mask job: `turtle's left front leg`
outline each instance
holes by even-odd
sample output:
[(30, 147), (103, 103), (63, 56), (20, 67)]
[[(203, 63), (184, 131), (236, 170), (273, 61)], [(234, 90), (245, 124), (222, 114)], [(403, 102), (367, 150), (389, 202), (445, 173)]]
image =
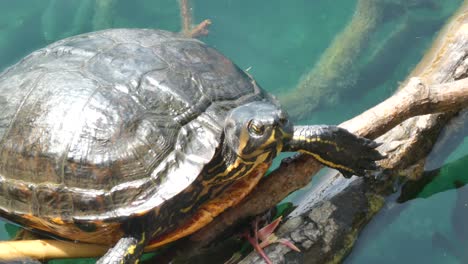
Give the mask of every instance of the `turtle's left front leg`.
[(295, 126), (292, 137), (286, 140), (283, 151), (297, 151), (311, 155), (324, 165), (338, 170), (346, 177), (350, 177), (353, 175), (364, 176), (370, 171), (374, 171), (378, 169), (376, 161), (385, 158), (375, 149), (380, 145), (372, 140), (357, 136), (353, 134), (345, 129), (336, 126), (318, 125), (316, 126)]

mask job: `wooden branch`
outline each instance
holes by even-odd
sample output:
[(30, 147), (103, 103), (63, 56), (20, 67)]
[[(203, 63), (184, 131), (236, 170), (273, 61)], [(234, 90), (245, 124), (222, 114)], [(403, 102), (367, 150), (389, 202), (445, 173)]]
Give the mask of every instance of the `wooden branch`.
[(208, 29), (212, 22), (210, 19), (206, 19), (200, 23), (192, 28), (188, 34), (189, 37), (193, 38), (197, 38), (203, 36), (205, 36), (209, 34), (209, 30)]
[[(457, 110), (468, 106), (468, 79), (466, 78), (449, 83), (432, 85), (424, 84), (420, 78), (412, 77), (407, 85), (394, 95), (383, 102), (360, 115), (348, 121), (344, 122), (341, 126), (360, 135), (370, 138), (377, 138), (405, 120), (414, 116)], [(369, 120), (370, 122), (361, 123), (364, 120)]]
[(180, 14), (181, 18), (182, 32), (185, 36), (190, 36), (190, 34), (192, 27), (192, 14), (191, 9), (189, 4), (189, 0), (179, 0)]
[[(374, 139), (409, 118), (420, 115), (457, 110), (468, 105), (468, 79), (437, 85), (424, 85), (419, 78), (412, 78), (410, 82), (397, 93), (388, 99), (358, 116), (339, 125), (361, 136)], [(309, 183), (313, 176), (322, 166), (310, 156), (300, 155), (293, 160), (282, 164), (266, 178), (263, 179), (255, 191), (237, 206), (228, 210), (199, 232), (191, 236), (192, 240), (198, 243), (208, 243), (216, 237), (227, 228), (240, 219), (259, 214), (274, 206), (291, 193)]]
[[(452, 81), (467, 74), (464, 64), (465, 59), (455, 54), (468, 54), (468, 14), (465, 12), (452, 23), (454, 29), (450, 32), (443, 34), (445, 42), (441, 44), (436, 41), (435, 53), (429, 53), (415, 72), (414, 76), (420, 76), (420, 78), (410, 80), (399, 92), (382, 103), (357, 117), (342, 124), (342, 126), (363, 136), (374, 138), (384, 133), (410, 116), (456, 110), (462, 107), (466, 107), (467, 99), (467, 80)], [(258, 187), (247, 199), (237, 206), (228, 210), (217, 218), (209, 225), (190, 237), (195, 245), (200, 246), (209, 242), (218, 234), (237, 220), (260, 213), (269, 208), (273, 207), (287, 195), (293, 191), (309, 183), (312, 176), (321, 166), (310, 157), (301, 155), (291, 160), (285, 162), (260, 183)], [(64, 256), (72, 256), (70, 252), (77, 248), (77, 244), (62, 241), (46, 242), (44, 243), (54, 244), (64, 252)], [(20, 241), (14, 244), (16, 250), (21, 250), (27, 254), (32, 247), (25, 241)], [(436, 118), (432, 116), (426, 120), (433, 122), (424, 124), (425, 127), (433, 126)], [(407, 130), (415, 125), (410, 125), (407, 120), (402, 128)], [(44, 249), (42, 258), (49, 258), (48, 254)], [(421, 117), (414, 120), (416, 123), (425, 118)], [(0, 258), (8, 258), (14, 254), (8, 254)], [(90, 252), (90, 250), (79, 250), (83, 253)], [(411, 103), (403, 103), (410, 98)], [(408, 111), (412, 107), (414, 112)], [(26, 245), (22, 250), (21, 245)], [(5, 251), (0, 248), (0, 253)], [(379, 209), (374, 207), (374, 211)], [(440, 84), (446, 82), (451, 83)]]
[[(399, 92), (380, 104), (358, 116), (340, 125), (363, 136), (369, 136), (374, 138), (383, 134), (403, 121), (414, 116), (456, 110), (468, 106), (468, 78), (449, 83), (437, 85), (424, 85), (419, 78), (412, 78), (410, 82)], [(322, 166), (311, 157), (304, 155), (300, 155), (292, 160), (283, 162), (280, 167), (263, 180), (254, 193), (239, 205), (228, 210), (199, 232), (191, 236), (191, 240), (200, 245), (207, 244), (238, 220), (261, 213), (274, 206), (290, 193), (308, 184), (313, 176)], [(0, 259), (9, 259), (24, 256), (41, 259), (85, 257), (93, 257), (100, 256), (107, 248), (102, 246), (51, 240), (35, 240), (33, 241), (13, 241), (0, 243)], [(31, 248), (38, 249), (31, 252)]]
[(182, 30), (182, 34), (187, 37), (195, 38), (208, 35), (209, 31), (208, 29), (212, 22), (211, 20), (207, 19), (203, 20), (202, 22), (195, 26), (193, 26), (192, 12), (192, 8), (190, 6), (189, 0), (179, 0), (180, 14), (181, 18)]
[(108, 249), (108, 247), (98, 245), (81, 243), (76, 243), (57, 240), (20, 240), (18, 241), (9, 241), (0, 243), (0, 261), (8, 260), (21, 259), (27, 257), (40, 260), (62, 258), (78, 258), (102, 256)]
[[(273, 245), (267, 249), (267, 253), (271, 251), (275, 263), (284, 262), (285, 258), (300, 259), (311, 255), (310, 263), (338, 263), (350, 252), (360, 231), (376, 212), (382, 208), (385, 194), (392, 190), (392, 177), (374, 184), (370, 181), (365, 181), (360, 178), (353, 178), (349, 180), (344, 180), (340, 177), (326, 177), (320, 186), (316, 187), (306, 200), (301, 202), (292, 217), (283, 227), (293, 226), (288, 231), (282, 232), (281, 237), (291, 240), (302, 245), (303, 253), (294, 255), (283, 247)], [(392, 168), (392, 174), (403, 176), (409, 174), (420, 174), (423, 170), (426, 157), (447, 121), (454, 117), (455, 111), (442, 114), (423, 115), (406, 120), (382, 136), (378, 140), (385, 143), (381, 148), (390, 153), (387, 159), (383, 161), (385, 167)], [(465, 1), (457, 13), (440, 33), (430, 50), (426, 54), (410, 76), (419, 76), (423, 83), (434, 87), (441, 83), (445, 83), (464, 78), (468, 73), (465, 60), (468, 53), (468, 1)], [(372, 133), (371, 130), (361, 129), (355, 118), (347, 126), (359, 133)], [(260, 263), (257, 256), (253, 252), (240, 263)], [(308, 233), (318, 234), (316, 237), (303, 236), (306, 229)], [(367, 119), (362, 119), (363, 123), (368, 123)], [(408, 83), (403, 85), (408, 88)]]
[(385, 10), (386, 2), (379, 0), (358, 0), (351, 20), (342, 31), (335, 37), (333, 41), (320, 57), (318, 61), (311, 71), (304, 74), (301, 78), (295, 89), (289, 89), (283, 94), (279, 94), (279, 99), (284, 108), (288, 111), (290, 115), (296, 118), (300, 118), (314, 110), (324, 101), (336, 95), (337, 91), (343, 91), (348, 89), (355, 83), (358, 76), (355, 61), (362, 53), (368, 43), (369, 38), (378, 24), (381, 13)]
[[(373, 139), (412, 116), (446, 111), (449, 109), (456, 110), (466, 105), (466, 96), (467, 91), (466, 80), (457, 81), (450, 84), (440, 84), (466, 75), (467, 64), (463, 54), (468, 54), (468, 1), (465, 2), (458, 12), (441, 32), (428, 52), (410, 76), (420, 76), (420, 79), (410, 79), (396, 94), (385, 101), (360, 115), (340, 125), (359, 135)], [(235, 207), (229, 209), (204, 228), (189, 238), (200, 245), (209, 243), (224, 230), (240, 219), (259, 214), (274, 206), (292, 192), (306, 185), (321, 167), (313, 158), (302, 155), (293, 161), (283, 164), (266, 178), (262, 180), (254, 192)], [(414, 112), (406, 111), (411, 108)], [(421, 80), (426, 80), (424, 85)]]
[[(445, 105), (440, 102), (446, 100), (448, 96), (453, 96), (452, 92), (463, 86), (463, 82), (455, 82), (452, 90), (433, 91), (447, 85), (429, 87), (422, 84), (420, 80), (414, 78), (396, 94), (389, 99), (359, 116), (342, 124), (342, 126), (362, 136), (374, 138), (384, 133), (394, 126), (413, 115), (420, 115), (435, 112), (445, 111), (447, 106), (455, 108), (464, 106), (466, 101), (466, 85), (461, 92), (464, 96), (456, 95), (459, 105), (452, 105), (453, 101), (448, 101)], [(195, 244), (203, 244), (208, 243), (220, 233), (239, 219), (258, 214), (275, 205), (290, 193), (301, 187), (306, 185), (321, 166), (310, 157), (302, 156), (293, 161), (281, 166), (261, 182), (258, 187), (250, 196), (237, 206), (228, 210), (203, 229), (191, 237)], [(420, 74), (431, 84), (448, 80), (451, 72), (458, 72), (458, 76), (463, 73), (463, 59), (458, 56), (454, 62), (454, 54), (465, 53), (456, 47), (466, 47), (466, 39), (467, 33), (463, 23), (465, 23), (464, 12), (465, 8), (461, 8), (460, 14), (450, 23), (449, 30), (443, 31), (431, 50), (413, 73)], [(415, 99), (407, 102), (406, 107), (419, 109), (414, 112), (406, 111), (401, 103), (408, 99), (408, 94), (414, 94)], [(430, 74), (440, 70), (439, 74)], [(451, 48), (445, 48), (450, 45), (454, 46)], [(419, 104), (414, 101), (419, 99)], [(421, 105), (421, 110), (416, 106)], [(388, 164), (398, 164), (394, 162)]]

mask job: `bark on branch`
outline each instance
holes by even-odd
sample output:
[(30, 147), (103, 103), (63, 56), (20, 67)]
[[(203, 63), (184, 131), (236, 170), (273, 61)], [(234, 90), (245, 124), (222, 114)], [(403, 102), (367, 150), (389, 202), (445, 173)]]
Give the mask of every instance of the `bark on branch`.
[[(442, 122), (439, 115), (423, 116), (406, 120), (409, 118), (418, 115), (451, 111), (456, 111), (467, 106), (468, 97), (467, 74), (465, 56), (468, 52), (468, 16), (465, 4), (458, 15), (453, 20), (435, 43), (433, 48), (411, 76), (419, 76), (408, 81), (399, 92), (380, 104), (360, 115), (340, 125), (362, 136), (374, 138), (385, 133), (383, 141), (388, 142), (394, 142), (398, 140), (402, 142), (397, 146), (384, 145), (383, 149), (390, 151), (398, 150), (399, 155), (394, 155), (382, 164), (387, 168), (406, 168), (424, 158), (424, 154), (431, 147), (431, 143), (426, 143), (420, 152), (414, 156), (412, 161), (402, 165), (401, 161), (402, 157), (412, 154), (411, 148), (421, 148), (422, 144), (415, 144), (425, 131), (434, 135), (451, 115), (443, 115)], [(237, 206), (228, 210), (199, 232), (190, 237), (193, 244), (199, 246), (207, 243), (239, 219), (258, 214), (275, 205), (290, 193), (306, 185), (321, 166), (310, 157), (302, 155), (291, 161), (284, 163), (261, 182), (254, 192), (244, 201)], [(363, 194), (364, 196), (352, 199), (366, 199), (367, 192), (363, 191), (367, 185), (358, 180), (346, 181), (349, 191), (339, 193), (329, 199), (330, 203), (316, 205), (324, 212), (333, 212), (347, 207), (342, 204), (333, 204), (333, 198), (352, 193)], [(370, 207), (368, 217), (346, 232), (353, 238), (373, 213), (379, 209), (382, 204), (370, 202), (364, 206)], [(54, 241), (61, 251), (60, 257), (70, 256), (69, 251), (83, 245), (60, 241)], [(25, 241), (18, 241), (13, 244), (4, 244), (0, 246), (11, 246), (16, 250), (20, 250), (25, 245)], [(316, 225), (322, 224), (316, 215), (311, 214), (307, 217)], [(330, 186), (336, 186), (343, 183), (343, 179), (337, 178), (340, 182), (336, 184), (334, 180), (330, 180)], [(404, 134), (417, 127), (418, 134)], [(58, 255), (48, 255), (44, 252), (43, 258), (54, 258)], [(99, 255), (101, 248), (86, 256)], [(27, 253), (31, 247), (29, 243), (23, 251)], [(13, 254), (0, 257), (8, 260)], [(92, 252), (90, 250), (80, 251), (86, 253)], [(38, 242), (51, 243), (50, 241)], [(1, 247), (0, 252), (4, 252)]]
[[(432, 85), (423, 83), (422, 79), (414, 76), (400, 91), (380, 104), (372, 108), (358, 116), (348, 121), (344, 122), (341, 126), (349, 130), (366, 137), (374, 139), (390, 130), (392, 128), (409, 118), (420, 115), (430, 114), (440, 112), (454, 111), (468, 106), (468, 79), (466, 78), (449, 83), (437, 84)], [(363, 123), (361, 122), (368, 119), (368, 122)]]
[[(362, 136), (376, 138), (407, 119), (415, 116), (441, 112), (457, 110), (468, 106), (468, 78), (463, 79), (443, 84), (426, 84), (419, 78), (412, 78), (400, 91), (383, 102), (358, 116), (340, 125)], [(207, 244), (227, 228), (240, 219), (261, 213), (274, 206), (290, 193), (308, 184), (313, 176), (322, 166), (311, 157), (304, 155), (300, 155), (290, 161), (284, 163), (267, 177), (260, 184), (248, 198), (237, 206), (228, 210), (199, 232), (191, 236), (191, 240), (200, 245)], [(51, 241), (45, 240), (36, 244), (35, 248), (41, 248), (43, 255), (38, 255), (30, 251), (30, 241), (14, 241), (0, 243), (0, 252), (7, 252), (6, 256), (0, 254), (0, 259), (6, 259), (24, 254), (34, 258), (39, 256), (43, 258), (84, 257), (97, 256), (107, 249), (97, 246), (92, 251), (87, 244), (77, 244), (61, 241)], [(76, 253), (77, 249), (81, 254)]]
[[(375, 111), (356, 117), (342, 125), (361, 135), (377, 136), (388, 130), (391, 122), (398, 123), (399, 116), (412, 115), (404, 110), (416, 107), (416, 114), (424, 114), (428, 111), (447, 111), (442, 114), (431, 114), (411, 118), (399, 124), (377, 139), (385, 144), (380, 149), (390, 154), (382, 163), (385, 168), (389, 168), (393, 175), (416, 177), (422, 175), (427, 156), (445, 124), (454, 116), (459, 107), (466, 107), (465, 92), (450, 94), (467, 80), (455, 81), (467, 77), (468, 31), (468, 1), (465, 1), (457, 13), (440, 33), (433, 45), (410, 76), (418, 76), (420, 80), (409, 79), (395, 96), (401, 96), (415, 88), (422, 91), (416, 98), (420, 105), (413, 107), (411, 102), (401, 109), (398, 102), (388, 105), (396, 108), (388, 110), (399, 112), (398, 117), (389, 116), (388, 127), (385, 125), (387, 121), (379, 123), (374, 120), (381, 120), (383, 112)], [(291, 240), (300, 245), (304, 252), (296, 254), (283, 247), (274, 245), (268, 248), (267, 252), (275, 263), (284, 263), (288, 260), (299, 261), (306, 259), (308, 263), (338, 263), (349, 253), (360, 231), (373, 216), (383, 205), (386, 192), (391, 191), (392, 178), (377, 183), (359, 178), (344, 180), (340, 177), (328, 177), (308, 196), (302, 202), (285, 224), (280, 236)], [(254, 252), (240, 263), (261, 263)], [(439, 100), (447, 100), (444, 94), (454, 96), (455, 101), (439, 104)], [(434, 93), (433, 89), (441, 88)], [(448, 84), (449, 90), (445, 91)]]
[[(434, 85), (424, 84), (420, 78), (412, 78), (400, 91), (383, 102), (358, 116), (339, 125), (361, 136), (374, 139), (388, 131), (405, 120), (415, 116), (450, 111), (455, 111), (468, 106), (468, 78), (449, 83)], [(211, 241), (227, 228), (240, 219), (259, 214), (276, 205), (288, 195), (298, 189), (307, 185), (322, 166), (314, 159), (306, 155), (300, 155), (293, 160), (283, 164), (266, 178), (262, 180), (254, 192), (238, 205), (228, 210), (199, 232), (191, 236), (192, 240), (203, 244)]]

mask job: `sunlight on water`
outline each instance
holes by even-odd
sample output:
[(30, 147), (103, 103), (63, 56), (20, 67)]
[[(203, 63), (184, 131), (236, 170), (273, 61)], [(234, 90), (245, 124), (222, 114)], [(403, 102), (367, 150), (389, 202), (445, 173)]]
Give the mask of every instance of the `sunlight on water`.
[[(446, 19), (455, 11), (461, 0), (438, 1), (434, 0), (374, 0), (388, 5), (375, 21), (375, 28), (368, 29), (372, 34), (362, 42), (355, 57), (343, 62), (345, 70), (336, 66), (313, 68), (330, 46), (335, 36), (342, 31), (353, 16), (356, 1), (344, 0), (331, 1), (325, 0), (308, 1), (296, 0), (287, 1), (207, 0), (193, 0), (196, 23), (208, 17), (214, 22), (209, 33), (203, 40), (229, 57), (243, 69), (248, 69), (263, 88), (276, 95), (283, 95), (291, 92), (304, 74), (314, 69), (322, 76), (333, 76), (338, 81), (328, 83), (323, 91), (317, 90), (318, 107), (302, 116), (298, 123), (321, 123), (336, 124), (352, 117), (389, 96), (417, 63)], [(434, 172), (435, 180), (427, 185), (410, 200), (404, 203), (396, 203), (399, 193), (390, 198), (386, 207), (365, 229), (347, 263), (468, 263), (468, 254), (463, 249), (468, 246), (468, 237), (460, 237), (457, 224), (468, 221), (467, 205), (468, 187), (454, 188), (455, 180), (467, 184), (468, 144), (465, 140), (448, 159), (447, 164), (438, 172)], [(181, 30), (177, 1), (171, 0), (102, 0), (101, 3), (110, 3), (111, 8), (99, 6), (92, 0), (71, 1), (49, 0), (0, 0), (0, 69), (5, 69), (31, 52), (64, 37), (110, 27), (128, 27), (157, 28), (175, 31)], [(9, 237), (5, 229), (5, 224), (0, 224), (0, 239)], [(338, 43), (340, 49), (346, 51), (346, 43)], [(298, 106), (285, 106), (288, 110)], [(334, 75), (338, 69), (340, 76)]]

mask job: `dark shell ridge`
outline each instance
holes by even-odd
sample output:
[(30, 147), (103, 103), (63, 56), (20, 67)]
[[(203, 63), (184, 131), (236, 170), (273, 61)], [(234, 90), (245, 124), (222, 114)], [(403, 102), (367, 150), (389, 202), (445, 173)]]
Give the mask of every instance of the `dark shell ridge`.
[(0, 210), (15, 214), (31, 214), (50, 217), (59, 216), (65, 219), (105, 219), (128, 216), (156, 207), (188, 186), (211, 159), (220, 142), (225, 116), (230, 109), (247, 102), (264, 99), (264, 95), (248, 76), (215, 50), (196, 40), (183, 38), (176, 34), (159, 30), (115, 29), (80, 35), (59, 41), (33, 53), (0, 75)]

